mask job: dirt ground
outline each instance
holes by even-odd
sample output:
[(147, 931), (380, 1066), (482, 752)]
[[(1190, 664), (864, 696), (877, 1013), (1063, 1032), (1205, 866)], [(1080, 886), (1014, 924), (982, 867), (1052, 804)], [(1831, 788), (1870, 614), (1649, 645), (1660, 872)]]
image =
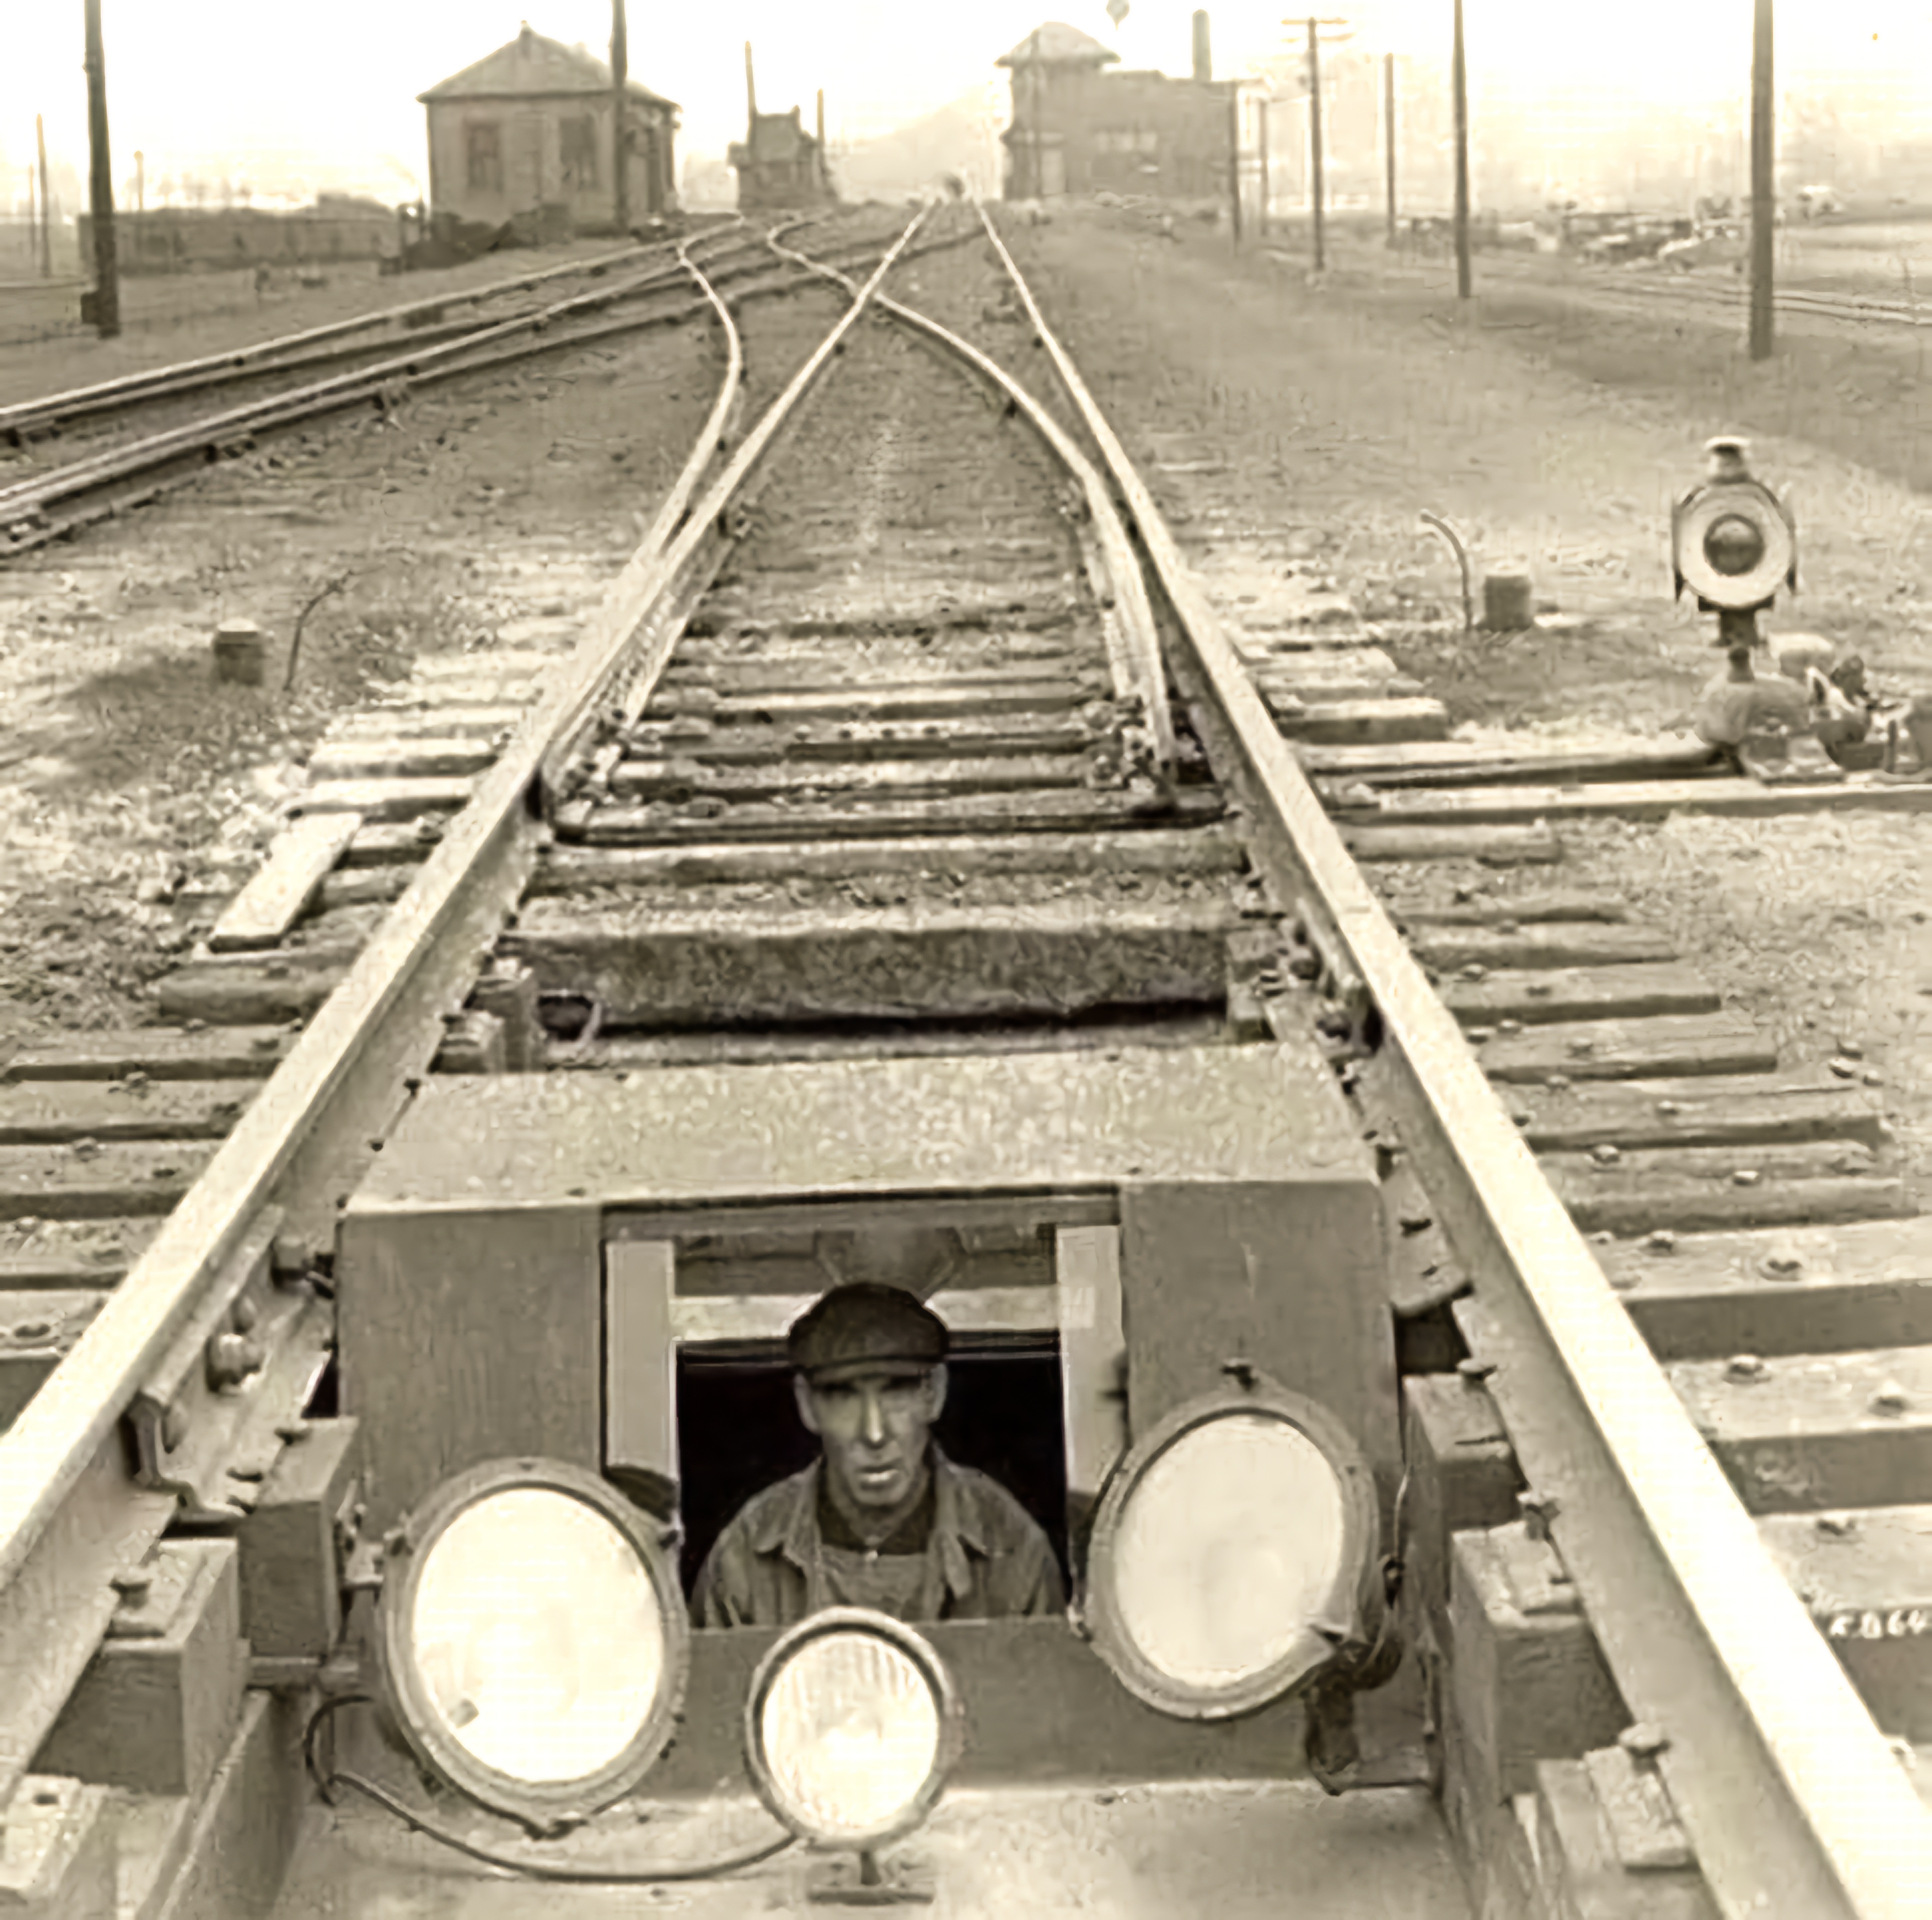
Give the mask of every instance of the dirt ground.
[[(368, 702), (422, 652), (515, 644), (515, 623), (587, 608), (638, 539), (712, 401), (721, 362), (707, 328), (692, 326), (536, 362), (511, 378), (458, 382), (415, 398), (396, 416), (347, 416), (220, 466), (152, 507), (0, 568), (0, 1064), (22, 1037), (56, 1028), (128, 1025), (147, 1018), (152, 982), (204, 931), (276, 829), (304, 756), (338, 711)], [(272, 640), (268, 683), (260, 689), (214, 682), (209, 642), (216, 624), (233, 616), (255, 620)], [(94, 342), (38, 348), (42, 390), (98, 376)], [(178, 340), (155, 346), (150, 358), (169, 360), (195, 348)], [(793, 344), (782, 337), (764, 363), (778, 374)]]
[[(1932, 688), (1932, 522), (1924, 498), (1915, 342), (1787, 327), (1780, 358), (1754, 369), (1730, 321), (1592, 310), (1563, 291), (1480, 285), (1473, 310), (1458, 311), (1450, 268), (1390, 266), (1377, 250), (1354, 245), (1319, 284), (1282, 249), (1234, 250), (1205, 226), (1166, 241), (1127, 214), (1092, 212), (1014, 231), (1016, 254), (1186, 545), (1210, 526), (1287, 537), (1352, 593), (1400, 662), (1446, 700), (1465, 729), (1678, 730), (1696, 688), (1719, 664), (1705, 620), (1670, 600), (1668, 502), (1701, 472), (1702, 440), (1721, 430), (1748, 432), (1758, 471), (1796, 493), (1803, 595), (1770, 616), (1772, 631), (1816, 631), (1864, 655), (1880, 686), (1900, 691)], [(1778, 1036), (1789, 1064), (1840, 1058), (1881, 1088), (1922, 1204), (1932, 1204), (1932, 826), (1924, 817), (1858, 814), (1761, 823), (1697, 818), (1564, 829), (1568, 883), (1600, 883), (1672, 934), (1720, 989)], [(1527, 560), (1540, 602), (1576, 623), (1516, 638), (1462, 637), (1454, 562), (1417, 520), (1424, 508), (1444, 514), (1469, 536), (1481, 563)], [(1469, 878), (1497, 891), (1551, 884), (1548, 869)]]

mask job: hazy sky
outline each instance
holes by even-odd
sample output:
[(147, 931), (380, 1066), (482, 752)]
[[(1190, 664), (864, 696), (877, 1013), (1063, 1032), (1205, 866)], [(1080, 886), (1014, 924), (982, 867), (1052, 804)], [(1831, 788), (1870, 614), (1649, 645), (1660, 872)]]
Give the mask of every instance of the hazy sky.
[[(134, 150), (143, 149), (150, 181), (186, 171), (244, 178), (272, 155), (346, 168), (394, 200), (425, 184), (422, 110), (413, 96), (514, 37), (525, 14), (537, 32), (608, 52), (610, 0), (340, 0), (302, 8), (264, 0), (104, 0), (105, 32), (116, 179), (131, 178)], [(873, 0), (726, 0), (668, 8), (629, 0), (631, 74), (683, 105), (680, 153), (719, 153), (742, 124), (741, 42), (755, 43), (761, 107), (811, 110), (814, 89), (825, 88), (832, 132), (852, 138), (918, 116), (981, 84), (1005, 82), (991, 64), (1043, 19), (1063, 19), (1117, 48), (1124, 66), (1187, 70), (1191, 8), (1179, 0), (1138, 0), (1118, 33), (1096, 0), (984, 0), (977, 6), (930, 8)], [(1636, 0), (1586, 8), (1544, 0), (1465, 0), (1472, 94), (1478, 101), (1486, 76), (1627, 88), (1652, 99), (1740, 98), (1748, 90), (1751, 0)], [(45, 114), (51, 152), (84, 169), (86, 152), (82, 0), (9, 0), (0, 95), (0, 205), (16, 200), (32, 149), (34, 114)], [(1924, 74), (1925, 103), (1932, 110), (1932, 8), (1923, 0), (1780, 0), (1780, 80), (1797, 85), (1808, 70), (1905, 69)], [(1449, 38), (1450, 0), (1328, 0), (1360, 26), (1357, 44), (1442, 56)], [(1225, 0), (1212, 9), (1216, 72), (1239, 71), (1292, 36), (1275, 4)]]

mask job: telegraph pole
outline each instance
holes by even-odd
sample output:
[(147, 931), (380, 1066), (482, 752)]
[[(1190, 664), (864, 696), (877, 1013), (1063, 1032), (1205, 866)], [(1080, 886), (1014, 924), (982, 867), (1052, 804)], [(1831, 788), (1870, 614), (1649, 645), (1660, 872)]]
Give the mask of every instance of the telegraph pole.
[(1751, 184), (1751, 236), (1748, 352), (1754, 360), (1768, 359), (1774, 351), (1774, 280), (1775, 205), (1773, 0), (1755, 0), (1750, 146)]
[(1313, 269), (1321, 272), (1325, 266), (1324, 163), (1319, 59), (1319, 38), (1322, 28), (1346, 26), (1346, 22), (1340, 19), (1306, 18), (1306, 74), (1309, 86), (1310, 172), (1312, 230)]
[(42, 116), (36, 115), (36, 131), (38, 159), (39, 202), (39, 249), (41, 278), (51, 278), (51, 227), (48, 166)]
[(1229, 173), (1231, 236), (1232, 242), (1238, 248), (1243, 237), (1243, 218), (1240, 185), (1240, 123), (1239, 80), (1232, 79), (1228, 82), (1230, 170)]
[(1033, 198), (1043, 202), (1045, 199), (1043, 164), (1044, 66), (1041, 55), (1041, 29), (1036, 28), (1032, 38), (1032, 61), (1034, 108), (1032, 136), (1034, 166)]
[(619, 234), (628, 233), (630, 227), (628, 166), (627, 108), (628, 47), (626, 0), (612, 0), (612, 25), (610, 40), (610, 64), (614, 86), (613, 147), (615, 226)]
[(95, 277), (94, 316), (99, 337), (106, 340), (120, 333), (112, 186), (100, 0), (85, 0), (86, 63), (88, 82), (90, 158), (90, 196)]
[(1325, 269), (1324, 216), (1324, 191), (1319, 57), (1318, 22), (1312, 16), (1306, 22), (1310, 110), (1313, 268), (1318, 273)]
[(1472, 294), (1470, 241), (1470, 195), (1466, 77), (1462, 0), (1454, 0), (1451, 79), (1455, 144), (1454, 226), (1459, 300), (1468, 300)]
[(1384, 111), (1386, 160), (1387, 241), (1391, 248), (1396, 244), (1397, 222), (1396, 89), (1395, 57), (1392, 52), (1384, 56)]

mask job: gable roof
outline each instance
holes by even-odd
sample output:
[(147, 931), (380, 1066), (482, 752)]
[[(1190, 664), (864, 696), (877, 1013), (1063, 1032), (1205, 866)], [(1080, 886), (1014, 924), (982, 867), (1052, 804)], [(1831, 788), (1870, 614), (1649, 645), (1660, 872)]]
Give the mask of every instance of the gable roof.
[[(464, 99), (610, 94), (613, 84), (610, 68), (586, 50), (568, 46), (532, 32), (526, 23), (518, 37), (487, 56), (416, 97), (422, 103)], [(628, 80), (627, 95), (669, 107), (676, 105), (633, 80)]]
[(1118, 62), (1119, 56), (1083, 32), (1061, 22), (1048, 22), (1041, 26), (994, 63), (996, 66), (1012, 68), (1036, 64), (1072, 64), (1099, 65)]

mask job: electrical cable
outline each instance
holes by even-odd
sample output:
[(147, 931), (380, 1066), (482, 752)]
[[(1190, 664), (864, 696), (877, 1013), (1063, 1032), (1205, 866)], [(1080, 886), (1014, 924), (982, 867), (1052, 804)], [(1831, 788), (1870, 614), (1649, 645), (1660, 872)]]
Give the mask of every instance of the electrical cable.
[(331, 1767), (326, 1774), (316, 1765), (315, 1738), (322, 1725), (340, 1708), (353, 1704), (375, 1704), (372, 1696), (356, 1694), (335, 1696), (322, 1702), (304, 1729), (302, 1744), (304, 1764), (327, 1804), (337, 1805), (335, 1788), (349, 1786), (390, 1812), (412, 1830), (492, 1868), (541, 1880), (592, 1885), (650, 1885), (689, 1882), (719, 1877), (763, 1863), (796, 1844), (792, 1834), (724, 1859), (687, 1866), (625, 1870), (607, 1870), (556, 1865), (516, 1858), (472, 1844), (409, 1807), (382, 1787), (352, 1772)]

